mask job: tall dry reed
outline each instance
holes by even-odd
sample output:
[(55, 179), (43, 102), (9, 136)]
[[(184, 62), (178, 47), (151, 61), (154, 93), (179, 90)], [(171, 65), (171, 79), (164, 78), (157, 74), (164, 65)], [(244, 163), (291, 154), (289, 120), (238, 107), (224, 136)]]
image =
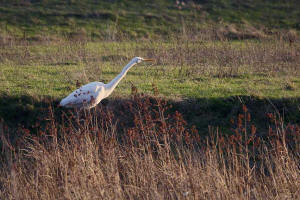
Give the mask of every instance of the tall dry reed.
[(132, 100), (123, 105), (127, 109), (125, 114), (131, 115), (134, 119), (131, 124), (120, 130), (116, 129), (113, 113), (104, 107), (90, 113), (83, 113), (80, 120), (72, 118), (71, 114), (64, 114), (62, 118), (63, 123), (57, 121), (50, 107), (47, 125), (34, 135), (28, 130), (19, 130), (27, 133), (26, 137), (13, 145), (8, 140), (8, 130), (1, 126), (2, 163), (0, 183), (0, 199), (7, 199), (300, 199), (299, 143), (300, 139), (300, 126), (293, 125), (284, 126), (276, 115), (268, 114), (271, 122), (269, 133), (261, 137), (251, 120), (251, 115), (245, 105), (242, 113), (233, 120), (233, 133), (229, 135), (224, 135), (217, 130), (210, 130), (209, 136), (200, 136), (194, 127), (188, 128), (180, 113), (168, 114), (168, 106), (162, 99), (135, 95)]

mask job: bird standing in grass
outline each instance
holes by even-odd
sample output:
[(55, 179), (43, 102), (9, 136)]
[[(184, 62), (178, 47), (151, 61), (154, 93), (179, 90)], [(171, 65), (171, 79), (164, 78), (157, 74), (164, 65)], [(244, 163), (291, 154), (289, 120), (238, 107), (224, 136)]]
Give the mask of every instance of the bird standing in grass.
[(101, 82), (92, 82), (85, 85), (74, 91), (66, 97), (62, 99), (59, 105), (65, 107), (69, 108), (84, 109), (89, 109), (94, 107), (103, 99), (109, 96), (113, 91), (118, 84), (126, 75), (129, 69), (133, 66), (143, 61), (154, 61), (151, 59), (146, 59), (139, 57), (135, 57), (123, 68), (122, 72), (115, 77), (112, 81), (106, 84), (105, 84)]

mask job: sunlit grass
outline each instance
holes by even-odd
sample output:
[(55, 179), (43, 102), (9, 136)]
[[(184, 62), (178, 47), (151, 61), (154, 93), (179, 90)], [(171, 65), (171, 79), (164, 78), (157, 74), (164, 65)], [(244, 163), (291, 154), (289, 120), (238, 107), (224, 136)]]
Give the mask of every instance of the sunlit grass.
[[(137, 87), (140, 91), (148, 94), (152, 94), (152, 84), (156, 85), (161, 95), (167, 98), (207, 98), (226, 97), (242, 95), (257, 96), (263, 98), (300, 97), (300, 78), (296, 76), (279, 75), (272, 77), (254, 74), (250, 74), (243, 76), (229, 78), (227, 77), (217, 77), (206, 75), (181, 75), (175, 67), (158, 65), (140, 64), (132, 68), (124, 79), (118, 86), (112, 96), (128, 96), (131, 92), (131, 83)], [(55, 98), (61, 98), (76, 88), (76, 83), (77, 79), (82, 85), (93, 81), (100, 81), (106, 83), (113, 79), (122, 69), (122, 68), (128, 61), (121, 61), (118, 66), (112, 62), (107, 62), (96, 65), (92, 68), (83, 63), (74, 65), (65, 65), (61, 64), (55, 65), (38, 65), (34, 64), (30, 65), (5, 64), (1, 64), (1, 74), (0, 79), (1, 83), (0, 92), (12, 95), (23, 95), (38, 96), (49, 95)], [(292, 84), (291, 88), (285, 86), (287, 84)]]

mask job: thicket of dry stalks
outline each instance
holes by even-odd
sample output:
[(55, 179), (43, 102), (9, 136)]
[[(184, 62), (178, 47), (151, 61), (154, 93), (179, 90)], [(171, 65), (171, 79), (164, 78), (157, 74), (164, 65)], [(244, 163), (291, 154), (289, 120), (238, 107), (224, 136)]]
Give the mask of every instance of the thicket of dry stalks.
[(58, 123), (50, 107), (48, 122), (44, 128), (40, 128), (39, 133), (33, 136), (28, 129), (20, 130), (19, 134), (23, 137), (12, 145), (9, 141), (9, 131), (1, 125), (2, 161), (0, 183), (0, 199), (6, 199), (273, 199), (300, 199), (300, 191), (299, 155), (300, 149), (300, 127), (296, 125), (283, 125), (278, 118), (270, 112), (269, 117), (272, 122), (268, 134), (259, 134), (251, 120), (251, 116), (245, 105), (243, 111), (237, 118), (232, 120), (234, 126), (232, 135), (223, 135), (216, 130), (211, 130), (208, 137), (200, 136), (195, 128), (187, 128), (186, 123), (178, 111), (173, 115), (168, 115), (168, 107), (163, 100), (136, 95), (133, 99), (123, 104), (125, 111), (124, 116), (129, 115), (134, 118), (131, 125), (121, 130), (116, 130), (116, 123), (115, 118), (109, 108), (101, 107), (90, 113), (83, 114), (82, 120), (75, 119), (69, 114), (64, 114), (61, 119), (63, 123)]

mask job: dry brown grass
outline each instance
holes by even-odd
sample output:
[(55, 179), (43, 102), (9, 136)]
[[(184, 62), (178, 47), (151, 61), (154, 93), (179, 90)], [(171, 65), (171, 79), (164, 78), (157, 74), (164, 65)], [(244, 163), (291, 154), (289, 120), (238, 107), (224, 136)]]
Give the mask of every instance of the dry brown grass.
[(269, 117), (272, 122), (268, 134), (261, 136), (251, 122), (251, 116), (246, 106), (242, 107), (244, 112), (231, 121), (235, 127), (232, 135), (224, 136), (216, 130), (211, 130), (209, 136), (201, 138), (196, 129), (186, 127), (186, 123), (178, 112), (171, 116), (167, 114), (167, 107), (163, 100), (137, 96), (126, 105), (128, 115), (134, 115), (132, 126), (121, 131), (116, 131), (112, 115), (109, 109), (99, 108), (96, 113), (87, 113), (83, 121), (79, 121), (66, 114), (62, 119), (64, 123), (59, 124), (50, 112), (46, 128), (40, 128), (40, 132), (34, 136), (26, 129), (18, 131), (24, 137), (11, 145), (8, 141), (8, 130), (1, 126), (2, 158), (2, 166), (0, 182), (0, 199), (6, 199), (300, 199), (299, 147), (300, 135), (300, 128), (296, 125), (284, 126), (276, 116), (270, 113)]
[(132, 42), (128, 47), (128, 42), (120, 43), (116, 43), (112, 42), (108, 43), (103, 42), (93, 46), (88, 41), (70, 41), (60, 40), (54, 41), (48, 40), (38, 43), (23, 41), (19, 42), (12, 40), (12, 44), (1, 45), (2, 49), (0, 52), (0, 63), (11, 63), (19, 65), (58, 65), (73, 64), (77, 65), (82, 64), (92, 70), (95, 66), (104, 65), (108, 62), (112, 62), (116, 65), (120, 65), (129, 59), (137, 55), (155, 58), (158, 65), (166, 65), (180, 70), (180, 76), (188, 76), (193, 75), (198, 76), (203, 75), (223, 77), (233, 77), (245, 74), (253, 74), (262, 73), (270, 75), (282, 74), (298, 75), (300, 59), (300, 48), (299, 43), (296, 39), (292, 45), (283, 39), (277, 40), (276, 38), (253, 41), (226, 41), (206, 40), (202, 38), (181, 38), (173, 38), (166, 42), (163, 40), (159, 40), (154, 43), (148, 40)]

